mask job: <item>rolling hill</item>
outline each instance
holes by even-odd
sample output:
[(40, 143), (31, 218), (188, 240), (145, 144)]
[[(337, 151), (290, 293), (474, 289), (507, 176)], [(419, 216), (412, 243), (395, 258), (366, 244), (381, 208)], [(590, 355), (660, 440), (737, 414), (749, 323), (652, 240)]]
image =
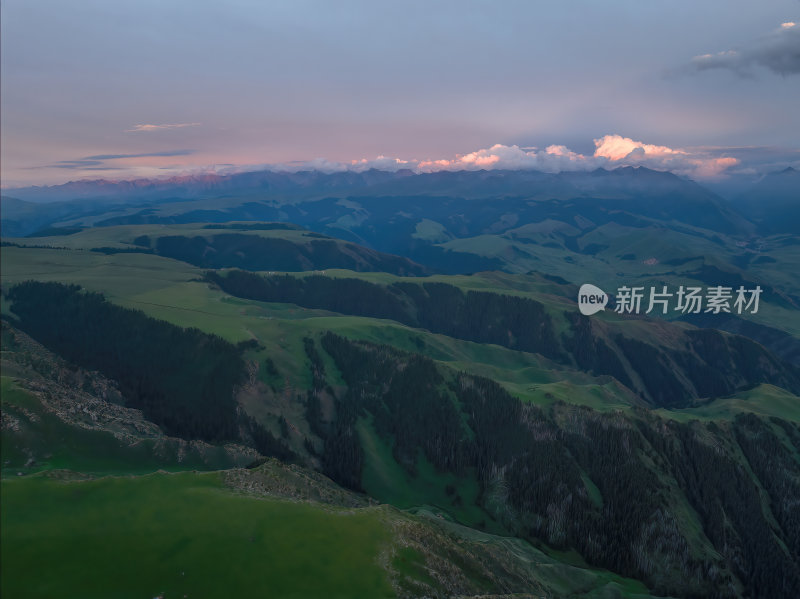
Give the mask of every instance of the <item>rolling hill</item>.
[[(120, 580), (141, 594), (234, 593), (263, 586), (280, 595), (435, 597), (465, 596), (788, 597), (800, 594), (800, 540), (795, 497), (800, 495), (800, 376), (797, 365), (800, 291), (792, 270), (800, 258), (795, 232), (768, 232), (695, 183), (642, 168), (589, 173), (481, 172), (459, 173), (263, 173), (129, 184), (85, 183), (23, 192), (17, 202), (3, 198), (2, 297), (3, 594), (47, 596), (57, 584), (65, 594), (93, 594)], [(653, 317), (605, 312), (586, 318), (577, 310), (577, 286), (589, 280), (612, 292), (618, 285), (761, 285), (763, 302), (758, 314)], [(49, 576), (34, 577), (31, 564), (51, 562), (60, 564)], [(91, 580), (76, 574), (87, 557), (97, 568)], [(114, 548), (124, 546), (140, 557), (128, 561)]]

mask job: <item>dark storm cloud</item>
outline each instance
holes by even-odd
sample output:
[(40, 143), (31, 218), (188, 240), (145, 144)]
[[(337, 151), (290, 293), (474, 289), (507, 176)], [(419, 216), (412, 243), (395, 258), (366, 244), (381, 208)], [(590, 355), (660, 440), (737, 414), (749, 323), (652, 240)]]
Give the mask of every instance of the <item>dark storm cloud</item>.
[(728, 69), (743, 77), (751, 77), (753, 73), (753, 67), (762, 67), (783, 76), (800, 74), (800, 26), (794, 22), (786, 22), (768, 36), (760, 39), (757, 43), (739, 50), (729, 50), (713, 54), (708, 54), (697, 56), (692, 59), (692, 65), (695, 70), (700, 71), (715, 69)]

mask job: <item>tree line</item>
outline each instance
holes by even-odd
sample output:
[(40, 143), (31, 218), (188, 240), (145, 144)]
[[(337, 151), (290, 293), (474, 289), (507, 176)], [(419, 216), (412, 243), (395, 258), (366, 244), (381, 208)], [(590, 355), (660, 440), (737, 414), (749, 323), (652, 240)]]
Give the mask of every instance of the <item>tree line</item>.
[(185, 329), (147, 316), (141, 311), (124, 308), (108, 302), (101, 294), (83, 291), (79, 286), (30, 281), (15, 285), (7, 293), (18, 327), (52, 351), (82, 368), (98, 371), (116, 381), (128, 405), (142, 410), (144, 417), (160, 426), (169, 435), (212, 442), (245, 441), (263, 453), (289, 459), (292, 453), (261, 425), (239, 411), (234, 395), (236, 388), (244, 379), (245, 365), (242, 354), (245, 348), (194, 328)]
[[(587, 408), (558, 404), (549, 411), (520, 401), (492, 380), (464, 373), (446, 375), (429, 358), (327, 333), (321, 339), (322, 348), (332, 356), (347, 385), (347, 392), (335, 402), (340, 423), (326, 423), (328, 430), (347, 431), (347, 451), (341, 438), (328, 436), (326, 473), (342, 484), (360, 488), (364, 454), (353, 428), (358, 418), (369, 417), (377, 433), (391, 444), (394, 459), (412, 474), (420, 451), (439, 471), (462, 475), (475, 471), (480, 487), (479, 505), (520, 536), (564, 549), (576, 549), (589, 563), (646, 581), (655, 592), (685, 596), (732, 596), (738, 579), (753, 597), (793, 597), (800, 589), (800, 561), (797, 554), (798, 517), (794, 500), (800, 466), (769, 425), (755, 416), (739, 417), (731, 433), (712, 424), (667, 422), (644, 412), (634, 417), (599, 413)], [(689, 540), (693, 523), (674, 507), (680, 501), (688, 502), (717, 553), (699, 553)], [(771, 495), (779, 528), (774, 530), (763, 510), (758, 486), (763, 485)], [(749, 476), (736, 454), (731, 444), (740, 446), (756, 477)], [(798, 427), (782, 421), (800, 439)]]

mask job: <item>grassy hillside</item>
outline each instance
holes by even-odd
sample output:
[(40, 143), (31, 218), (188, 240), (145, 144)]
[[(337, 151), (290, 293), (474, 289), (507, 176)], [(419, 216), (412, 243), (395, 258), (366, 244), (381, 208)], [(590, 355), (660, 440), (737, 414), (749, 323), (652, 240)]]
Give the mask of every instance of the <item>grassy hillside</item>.
[(74, 422), (67, 422), (42, 403), (41, 399), (22, 388), (9, 377), (3, 376), (0, 391), (5, 424), (2, 438), (3, 474), (11, 476), (44, 470), (67, 468), (86, 473), (100, 474), (109, 473), (144, 473), (161, 469), (176, 470), (225, 468), (245, 464), (255, 457), (241, 450), (239, 456), (227, 454), (224, 449), (216, 447), (189, 447), (175, 439), (164, 439), (163, 435), (140, 438), (133, 443), (116, 437), (112, 430), (83, 427)]
[(200, 267), (236, 267), (251, 270), (299, 271), (334, 268), (345, 268), (357, 271), (381, 271), (404, 275), (419, 275), (427, 273), (427, 269), (404, 258), (383, 253), (306, 230), (301, 227), (286, 223), (233, 223), (225, 224), (153, 225), (138, 225), (83, 229), (79, 227), (52, 227), (34, 235), (19, 239), (10, 238), (5, 243), (27, 246), (54, 247), (111, 254), (120, 253), (152, 253), (181, 260)]
[[(381, 568), (379, 557), (391, 538), (380, 508), (353, 512), (234, 494), (224, 488), (219, 474), (185, 474), (156, 474), (145, 477), (66, 481), (44, 476), (2, 481), (3, 537), (4, 550), (2, 591), (5, 596), (26, 597), (78, 596), (107, 597), (111, 588), (118, 597), (242, 596), (375, 598), (394, 596), (387, 572)], [(92, 563), (91, 574), (84, 567)]]
[[(303, 389), (311, 385), (300, 340), (306, 335), (329, 330), (357, 339), (393, 345), (411, 351), (418, 351), (437, 360), (499, 380), (515, 393), (537, 403), (548, 404), (558, 400), (580, 403), (602, 409), (623, 407), (638, 403), (638, 399), (617, 385), (535, 355), (498, 346), (475, 343), (411, 328), (389, 321), (338, 315), (330, 312), (288, 305), (233, 298), (202, 281), (203, 271), (181, 262), (147, 254), (122, 254), (110, 255), (59, 250), (5, 247), (2, 253), (2, 279), (4, 288), (32, 277), (39, 280), (77, 283), (89, 290), (102, 292), (113, 302), (184, 327), (196, 327), (234, 342), (257, 338), (267, 349), (255, 359), (270, 356), (292, 387)], [(476, 276), (435, 276), (424, 280), (453, 284), (465, 290), (497, 292), (535, 298), (554, 314), (573, 309), (572, 297), (564, 297), (572, 288), (535, 276), (515, 276), (498, 273), (484, 273)], [(327, 271), (329, 277), (359, 277), (366, 281), (384, 284), (415, 279), (400, 279), (381, 273), (355, 273), (348, 271)], [(626, 334), (646, 339), (646, 322), (625, 320)], [(623, 321), (619, 316), (601, 314), (594, 318), (613, 323)], [(556, 331), (565, 332), (569, 324), (556, 318)], [(3, 301), (3, 312), (8, 315), (8, 303)]]
[[(225, 468), (260, 462), (247, 433), (236, 448), (171, 438), (126, 405), (114, 382), (78, 359), (70, 365), (17, 332), (3, 333), (3, 542), (28, 548), (3, 568), (22, 572), (64, 550), (72, 535), (102, 565), (96, 581), (79, 581), (69, 560), (55, 575), (90, 597), (114, 577), (139, 592), (194, 593), (210, 587), (203, 576), (223, 578), (221, 571), (238, 573), (228, 587), (265, 584), (282, 596), (371, 596), (441, 596), (530, 591), (539, 596), (643, 596), (647, 594), (701, 594), (722, 588), (735, 597), (764, 584), (777, 593), (775, 568), (783, 568), (788, 590), (794, 584), (792, 495), (800, 472), (800, 398), (780, 386), (762, 384), (656, 412), (641, 394), (647, 372), (635, 357), (651, 355), (684, 386), (693, 372), (675, 352), (692, 350), (692, 360), (720, 342), (730, 349), (729, 364), (700, 363), (700, 375), (715, 372), (734, 382), (751, 375), (752, 364), (769, 371), (769, 354), (736, 365), (737, 337), (705, 333), (695, 339), (692, 327), (606, 313), (592, 318), (588, 329), (575, 318), (575, 287), (551, 276), (491, 272), (468, 276), (399, 277), (385, 272), (326, 271), (325, 280), (358, 279), (363, 285), (405, 289), (411, 297), (428, 282), (464, 297), (504, 296), (536, 308), (552, 322), (553, 347), (521, 351), (511, 336), (491, 342), (439, 330), (430, 322), (342, 313), (342, 308), (235, 297), (204, 279), (206, 268), (148, 252), (92, 252), (146, 229), (99, 229), (37, 239), (36, 245), (74, 243), (71, 249), (4, 246), (1, 263), (3, 292), (28, 279), (78, 284), (106, 295), (111, 303), (181, 327), (192, 327), (242, 345), (245, 375), (234, 391), (236, 406), (295, 453), (293, 475), (271, 466), (224, 475), (191, 473), (125, 478), (59, 481), (46, 474), (60, 467), (97, 475)], [(580, 332), (585, 343), (603, 341), (622, 360), (630, 385), (597, 370), (590, 359), (600, 348), (581, 355), (567, 341)], [(129, 537), (141, 559), (128, 565), (89, 532), (102, 518), (118, 522), (114, 538)], [(292, 577), (312, 571), (297, 591), (276, 568), (254, 582), (257, 555), (266, 555)], [(377, 506), (302, 468), (317, 470), (407, 513)], [(185, 555), (202, 565), (189, 583), (176, 577)], [(23, 313), (5, 296), (1, 314), (12, 323)], [(23, 578), (4, 577), (4, 589), (25, 596)], [(42, 576), (28, 596), (46, 596), (48, 579)], [(220, 230), (180, 228), (185, 239)], [(55, 531), (52, 544), (34, 541), (44, 529)], [(348, 577), (360, 577), (359, 587), (346, 595)], [(339, 336), (339, 350), (325, 340), (328, 330)], [(9, 520), (7, 506), (20, 515), (19, 526)], [(296, 280), (311, 281), (320, 273), (304, 272)], [(153, 573), (135, 580), (138, 566)], [(278, 229), (276, 235), (296, 235), (295, 229)], [(419, 318), (421, 303), (406, 313)], [(188, 533), (196, 520), (203, 534)]]
[(141, 411), (126, 406), (118, 384), (96, 372), (89, 372), (63, 360), (24, 334), (2, 322), (2, 397), (3, 429), (2, 437), (3, 475), (25, 474), (56, 468), (69, 468), (93, 474), (153, 472), (158, 469), (177, 470), (195, 469), (210, 470), (248, 465), (259, 456), (255, 449), (235, 444), (213, 445), (196, 440), (189, 441), (166, 435), (158, 426), (144, 418)]
[[(82, 596), (91, 597), (187, 596), (265, 594), (275, 598), (310, 597), (398, 597), (472, 595), (500, 588), (517, 593), (532, 592), (545, 597), (602, 596), (651, 597), (645, 585), (602, 570), (567, 564), (520, 541), (475, 531), (449, 523), (422, 509), (415, 515), (372, 504), (338, 489), (317, 475), (271, 462), (256, 470), (200, 474), (191, 472), (92, 479), (74, 472), (54, 470), (40, 475), (2, 479), (3, 594), (18, 597)], [(92, 576), (85, 575), (86, 561), (92, 562)], [(41, 564), (48, 564), (43, 576)]]

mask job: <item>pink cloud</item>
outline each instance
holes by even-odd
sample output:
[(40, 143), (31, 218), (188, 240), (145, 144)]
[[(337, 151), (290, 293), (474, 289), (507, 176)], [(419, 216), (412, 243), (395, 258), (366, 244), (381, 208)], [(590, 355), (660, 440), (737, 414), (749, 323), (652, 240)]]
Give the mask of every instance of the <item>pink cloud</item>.
[(593, 156), (606, 158), (612, 163), (618, 163), (622, 165), (640, 165), (659, 170), (666, 170), (696, 178), (714, 178), (722, 176), (728, 168), (738, 165), (740, 161), (733, 157), (720, 157), (710, 156), (707, 151), (672, 148), (665, 146), (649, 144), (618, 135), (607, 135), (594, 141), (596, 148)]
[(699, 178), (713, 178), (721, 176), (727, 169), (739, 164), (740, 162), (737, 158), (731, 157), (719, 157), (721, 158), (710, 159), (699, 161), (693, 175)]
[(596, 148), (594, 154), (595, 157), (604, 157), (615, 162), (624, 159), (640, 160), (651, 157), (658, 157), (682, 155), (686, 155), (685, 151), (672, 149), (668, 147), (642, 143), (619, 135), (605, 135), (604, 137), (594, 140)]
[(727, 169), (740, 163), (737, 158), (713, 156), (706, 150), (692, 150), (645, 143), (613, 133), (594, 140), (595, 150), (593, 154), (587, 155), (575, 152), (563, 145), (550, 145), (543, 150), (498, 144), (447, 159), (407, 160), (380, 156), (375, 159), (362, 159), (341, 163), (319, 160), (304, 164), (304, 168), (315, 168), (328, 171), (347, 170), (361, 171), (373, 168), (384, 170), (394, 170), (405, 168), (419, 172), (504, 169), (510, 170), (529, 169), (551, 172), (575, 170), (592, 170), (598, 168), (615, 168), (619, 166), (644, 166), (658, 170), (667, 170), (690, 177), (709, 178), (723, 176)]
[(696, 151), (646, 143), (614, 134), (595, 139), (595, 151), (590, 156), (575, 152), (563, 145), (549, 145), (544, 151), (533, 148), (521, 148), (515, 145), (509, 146), (498, 144), (450, 159), (441, 159), (412, 162), (418, 171), (494, 169), (534, 169), (549, 172), (572, 170), (591, 170), (596, 168), (639, 165), (659, 170), (668, 170), (689, 176), (704, 178), (721, 176), (726, 169), (739, 163), (738, 159), (729, 157), (715, 157), (702, 150)]
[(137, 124), (131, 129), (125, 131), (128, 132), (149, 132), (161, 130), (166, 130), (180, 128), (201, 126), (201, 123), (175, 123), (173, 124)]

